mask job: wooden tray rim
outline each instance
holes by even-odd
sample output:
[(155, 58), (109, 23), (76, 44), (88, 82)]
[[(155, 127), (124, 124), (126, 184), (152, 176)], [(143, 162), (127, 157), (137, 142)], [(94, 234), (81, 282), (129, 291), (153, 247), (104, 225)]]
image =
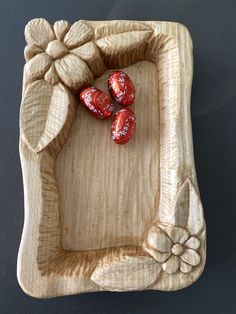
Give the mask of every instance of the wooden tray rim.
[[(175, 99), (168, 107), (163, 106), (163, 113), (160, 123), (166, 126), (166, 133), (173, 135), (160, 145), (165, 153), (172, 141), (176, 144), (176, 150), (171, 162), (163, 157), (160, 164), (162, 184), (159, 185), (163, 191), (160, 195), (157, 218), (155, 228), (164, 229), (176, 225), (176, 215), (177, 207), (186, 192), (193, 197), (194, 206), (197, 202), (197, 213), (193, 213), (195, 218), (201, 221), (201, 227), (197, 232), (202, 243), (201, 252), (201, 263), (195, 272), (188, 278), (183, 273), (177, 285), (173, 284), (174, 276), (169, 280), (162, 278), (163, 283), (152, 285), (152, 289), (167, 290), (175, 290), (187, 286), (197, 279), (203, 270), (205, 262), (205, 226), (195, 171), (193, 154), (189, 104), (192, 79), (192, 58), (187, 58), (183, 48), (187, 49), (180, 40), (186, 39), (188, 43), (188, 48), (191, 53), (192, 45), (189, 33), (182, 24), (170, 22), (157, 22), (119, 21), (119, 24), (133, 23), (135, 28), (139, 25), (144, 25), (151, 29), (161, 43), (156, 58), (162, 58), (162, 53), (166, 53), (164, 49), (169, 49), (171, 59), (174, 52), (180, 57), (172, 62), (179, 62), (179, 66), (175, 77), (169, 77), (163, 68), (164, 77), (160, 82), (160, 89), (164, 97), (168, 98), (169, 84), (171, 85), (172, 93), (175, 88)], [(55, 255), (51, 260), (53, 267), (49, 267), (48, 261), (40, 261), (38, 254), (34, 255), (36, 263), (32, 263), (29, 251), (32, 246), (28, 244), (30, 237), (40, 252), (41, 248), (37, 238), (40, 234), (40, 228), (42, 220), (40, 212), (34, 214), (34, 218), (27, 202), (30, 198), (29, 193), (33, 192), (29, 186), (28, 179), (30, 175), (26, 169), (32, 167), (34, 162), (39, 163), (41, 168), (45, 162), (52, 167), (57, 154), (50, 146), (40, 148), (38, 151), (31, 148), (21, 127), (20, 148), (24, 182), (25, 204), (25, 220), (21, 243), (19, 251), (17, 272), (20, 285), (26, 293), (38, 297), (46, 297), (90, 291), (104, 290), (126, 290), (149, 289), (150, 286), (135, 287), (131, 289), (127, 287), (114, 287), (111, 283), (104, 285), (100, 274), (111, 261), (104, 256), (101, 265), (96, 266), (87, 287), (84, 283), (87, 279), (83, 277), (77, 268), (78, 256), (76, 252), (72, 258), (73, 270), (64, 273), (59, 271), (54, 273), (55, 259), (61, 262), (64, 266), (68, 264), (67, 260), (72, 252), (63, 252), (63, 256), (59, 253), (57, 245), (53, 248)], [(139, 248), (123, 250), (118, 247), (116, 256), (128, 258), (136, 257), (145, 258)], [(164, 170), (172, 166), (177, 169), (174, 180), (176, 186), (172, 186), (171, 195), (167, 194), (170, 183), (166, 183), (169, 173), (164, 177)], [(106, 32), (100, 27), (116, 21), (97, 22), (85, 21), (88, 25), (96, 30), (99, 38), (99, 32)], [(174, 107), (176, 118), (171, 126), (175, 134), (168, 133), (167, 116)], [(155, 259), (155, 253), (145, 239), (143, 246), (144, 250)], [(45, 244), (45, 240), (51, 237), (51, 230), (44, 230), (41, 234), (41, 243)], [(25, 69), (24, 72), (23, 97), (29, 83)], [(57, 243), (60, 238), (58, 231), (61, 226), (55, 224), (55, 235)], [(34, 273), (34, 283), (25, 272), (28, 267), (28, 273)], [(53, 145), (60, 146), (57, 142), (59, 138), (55, 138)], [(184, 148), (188, 153), (188, 161), (183, 152)], [(50, 218), (58, 219), (58, 213)], [(165, 33), (159, 30), (165, 27)], [(177, 125), (180, 121), (185, 123), (182, 125)], [(33, 227), (29, 227), (29, 223), (33, 223)], [(50, 268), (50, 273), (44, 270)], [(40, 177), (42, 181), (48, 179)], [(38, 206), (36, 199), (34, 206)], [(53, 240), (49, 239), (50, 246)], [(162, 73), (160, 68), (158, 68), (159, 73)], [(176, 133), (180, 136), (177, 140)], [(124, 266), (127, 267), (126, 260)]]

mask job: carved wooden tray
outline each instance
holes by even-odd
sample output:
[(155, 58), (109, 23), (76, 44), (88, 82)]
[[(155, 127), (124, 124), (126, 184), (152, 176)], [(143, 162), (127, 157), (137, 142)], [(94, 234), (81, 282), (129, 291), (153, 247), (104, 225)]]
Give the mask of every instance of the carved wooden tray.
[[(22, 101), (20, 115), (20, 152), (24, 185), (25, 207), (25, 222), (19, 251), (17, 272), (20, 285), (25, 292), (36, 297), (49, 297), (101, 290), (123, 291), (152, 289), (161, 290), (175, 290), (188, 286), (198, 278), (203, 270), (205, 261), (205, 225), (194, 166), (190, 113), (190, 100), (192, 77), (192, 42), (187, 30), (182, 24), (165, 22), (109, 21), (100, 22), (78, 21), (71, 25), (65, 21), (58, 21), (52, 26), (44, 19), (34, 19), (28, 23), (25, 29), (26, 46)], [(137, 128), (134, 138), (126, 145), (118, 145), (113, 142), (110, 134), (111, 120), (103, 121), (97, 120), (82, 108), (78, 100), (78, 90), (89, 83), (107, 92), (107, 77), (113, 68), (123, 68), (133, 81), (136, 88), (136, 100), (132, 109), (136, 112)]]

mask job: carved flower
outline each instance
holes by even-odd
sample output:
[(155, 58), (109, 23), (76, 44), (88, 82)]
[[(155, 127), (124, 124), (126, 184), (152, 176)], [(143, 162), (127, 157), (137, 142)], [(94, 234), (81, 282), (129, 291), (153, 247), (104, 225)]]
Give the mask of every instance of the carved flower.
[(200, 254), (196, 251), (200, 248), (200, 243), (199, 239), (195, 236), (190, 236), (189, 232), (185, 229), (178, 227), (172, 227), (172, 226), (160, 228), (154, 225), (148, 232), (147, 241), (148, 246), (145, 247), (145, 250), (158, 262), (162, 263), (162, 267), (165, 272), (172, 274), (179, 270), (184, 273), (189, 273), (193, 266), (197, 266), (200, 262)]
[[(70, 88), (75, 89), (79, 88), (82, 84), (91, 82), (93, 78), (91, 71), (96, 75), (101, 69), (101, 58), (97, 47), (91, 40), (93, 37), (93, 32), (89, 26), (82, 21), (75, 22), (72, 26), (66, 21), (57, 21), (52, 27), (44, 18), (38, 18), (30, 21), (25, 28), (25, 36), (27, 44), (25, 51), (25, 57), (27, 62), (25, 68), (27, 75), (30, 80), (35, 80), (44, 78), (48, 83), (54, 85), (60, 80), (67, 86)], [(99, 57), (99, 61), (95, 59)], [(81, 82), (82, 79), (86, 82)]]

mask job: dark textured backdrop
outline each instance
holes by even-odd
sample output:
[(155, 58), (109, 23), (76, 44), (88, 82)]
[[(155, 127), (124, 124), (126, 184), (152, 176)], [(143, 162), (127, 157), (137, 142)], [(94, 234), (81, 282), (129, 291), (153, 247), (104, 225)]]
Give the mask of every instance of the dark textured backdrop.
[[(236, 164), (236, 0), (230, 0), (135, 0), (80, 1), (64, 0), (0, 0), (0, 84), (1, 92), (0, 117), (1, 121), (0, 128), (0, 188), (0, 314), (24, 313), (28, 314), (49, 313), (133, 313), (137, 314), (152, 313), (201, 313), (218, 314), (236, 313), (236, 196), (235, 186)], [(186, 25), (192, 34), (194, 46), (194, 76), (192, 96), (192, 117), (196, 166), (202, 200), (204, 206), (208, 235), (208, 253), (205, 271), (198, 281), (190, 287), (177, 292), (167, 293), (155, 291), (150, 292), (116, 293), (93, 293), (47, 300), (36, 300), (23, 293), (16, 280), (16, 261), (23, 223), (23, 195), (21, 173), (18, 151), (18, 114), (21, 94), (24, 40), (23, 33), (25, 24), (33, 17), (44, 17), (52, 22), (59, 19), (66, 19), (72, 22), (81, 19), (99, 20), (112, 19), (161, 20), (178, 21)]]

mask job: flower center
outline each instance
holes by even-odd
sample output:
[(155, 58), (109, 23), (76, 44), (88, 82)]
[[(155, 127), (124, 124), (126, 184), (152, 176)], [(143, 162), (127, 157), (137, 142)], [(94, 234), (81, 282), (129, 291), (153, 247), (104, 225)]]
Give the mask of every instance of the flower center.
[(63, 42), (57, 39), (58, 40), (54, 40), (49, 43), (46, 49), (46, 53), (54, 59), (62, 58), (64, 55), (68, 53), (68, 49), (67, 48)]
[(171, 249), (171, 250), (174, 255), (180, 255), (182, 254), (184, 249), (182, 245), (180, 244), (174, 244)]

